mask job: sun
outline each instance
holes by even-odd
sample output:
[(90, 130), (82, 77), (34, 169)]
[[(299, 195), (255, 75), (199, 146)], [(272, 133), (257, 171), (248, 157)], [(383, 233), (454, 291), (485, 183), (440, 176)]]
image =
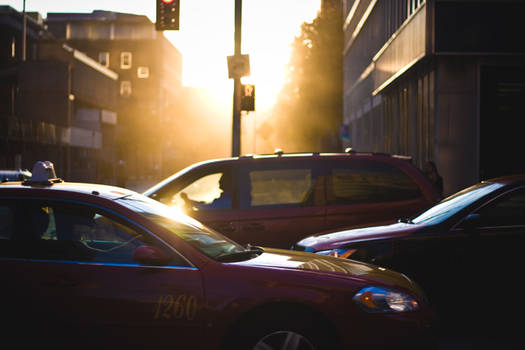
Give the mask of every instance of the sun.
[[(251, 76), (242, 78), (242, 82), (254, 84), (256, 88), (256, 104), (258, 112), (272, 108), (283, 85), (286, 66), (288, 62), (294, 37), (299, 34), (302, 23), (313, 21), (320, 7), (320, 0), (303, 0), (297, 1), (267, 0), (264, 6), (253, 6), (253, 2), (246, 0), (243, 5), (242, 53), (250, 56)], [(165, 32), (166, 37), (180, 50), (183, 56), (183, 85), (211, 89), (221, 98), (233, 99), (233, 82), (228, 78), (227, 57), (233, 54), (234, 34), (233, 1), (210, 2), (205, 8), (199, 8), (197, 2), (185, 1), (181, 3), (181, 12), (186, 15), (181, 17), (180, 32)]]

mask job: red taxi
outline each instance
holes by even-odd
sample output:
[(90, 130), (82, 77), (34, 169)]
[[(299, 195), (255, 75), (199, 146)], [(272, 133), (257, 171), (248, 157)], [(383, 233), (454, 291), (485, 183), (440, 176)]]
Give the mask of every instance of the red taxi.
[(314, 254), (240, 245), (179, 212), (133, 191), (104, 185), (69, 183), (57, 179), (50, 162), (39, 162), (33, 170), (33, 178), (24, 182), (9, 182), (0, 185), (0, 271), (3, 281), (0, 303), (4, 334), (20, 348), (33, 344), (84, 348), (117, 346), (121, 348), (224, 349), (286, 348), (301, 349), (381, 348), (412, 345), (424, 347), (433, 343), (431, 323), (433, 318), (419, 287), (404, 275), (368, 264)]

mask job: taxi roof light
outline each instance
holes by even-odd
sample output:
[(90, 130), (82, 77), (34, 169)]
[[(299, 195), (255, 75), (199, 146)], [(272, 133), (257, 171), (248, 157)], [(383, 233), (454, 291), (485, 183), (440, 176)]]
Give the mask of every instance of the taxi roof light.
[(63, 180), (57, 177), (55, 171), (53, 163), (49, 161), (38, 161), (33, 165), (32, 175), (29, 180), (24, 181), (23, 185), (51, 185), (57, 183), (63, 182)]

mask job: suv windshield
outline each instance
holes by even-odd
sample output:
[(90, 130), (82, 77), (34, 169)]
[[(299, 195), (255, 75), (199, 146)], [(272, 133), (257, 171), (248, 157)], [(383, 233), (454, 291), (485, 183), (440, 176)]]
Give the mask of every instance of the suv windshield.
[(179, 212), (156, 201), (141, 195), (135, 194), (125, 196), (115, 199), (121, 204), (141, 214), (151, 220), (167, 229), (209, 257), (219, 261), (233, 261), (244, 260), (259, 254), (261, 250), (250, 248), (246, 248), (240, 245), (203, 225), (199, 222)]
[(433, 224), (440, 223), (476, 201), (487, 194), (504, 186), (503, 184), (497, 183), (488, 183), (484, 182), (479, 184), (472, 186), (444, 199), (438, 204), (425, 211), (408, 222), (418, 224), (422, 223)]

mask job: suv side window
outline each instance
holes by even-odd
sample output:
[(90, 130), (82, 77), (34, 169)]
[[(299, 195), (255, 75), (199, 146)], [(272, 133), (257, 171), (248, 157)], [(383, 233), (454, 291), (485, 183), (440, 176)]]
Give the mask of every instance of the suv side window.
[(306, 166), (290, 167), (269, 167), (261, 168), (255, 167), (245, 170), (243, 178), (242, 190), (240, 192), (241, 200), (240, 204), (242, 209), (281, 206), (285, 207), (294, 206), (306, 206), (315, 205), (316, 200), (315, 189), (320, 184), (316, 184), (316, 178), (311, 167)]
[(407, 175), (395, 166), (385, 163), (361, 159), (352, 159), (332, 163), (331, 172), (327, 178), (327, 200), (328, 204), (347, 204), (373, 202), (389, 202), (416, 199), (423, 196), (417, 184)]
[(60, 260), (106, 263), (137, 264), (132, 258), (136, 248), (142, 245), (156, 245), (163, 249), (162, 245), (158, 244), (149, 235), (143, 234), (111, 214), (106, 213), (94, 207), (75, 203), (49, 200), (24, 200), (19, 201), (14, 214), (14, 231), (9, 240), (3, 241), (0, 253), (2, 257)]
[(221, 171), (217, 170), (203, 174), (195, 178), (187, 185), (176, 193), (165, 193), (160, 200), (165, 204), (189, 211), (194, 210), (204, 210), (231, 209), (233, 202), (233, 185), (232, 176), (230, 171)]

